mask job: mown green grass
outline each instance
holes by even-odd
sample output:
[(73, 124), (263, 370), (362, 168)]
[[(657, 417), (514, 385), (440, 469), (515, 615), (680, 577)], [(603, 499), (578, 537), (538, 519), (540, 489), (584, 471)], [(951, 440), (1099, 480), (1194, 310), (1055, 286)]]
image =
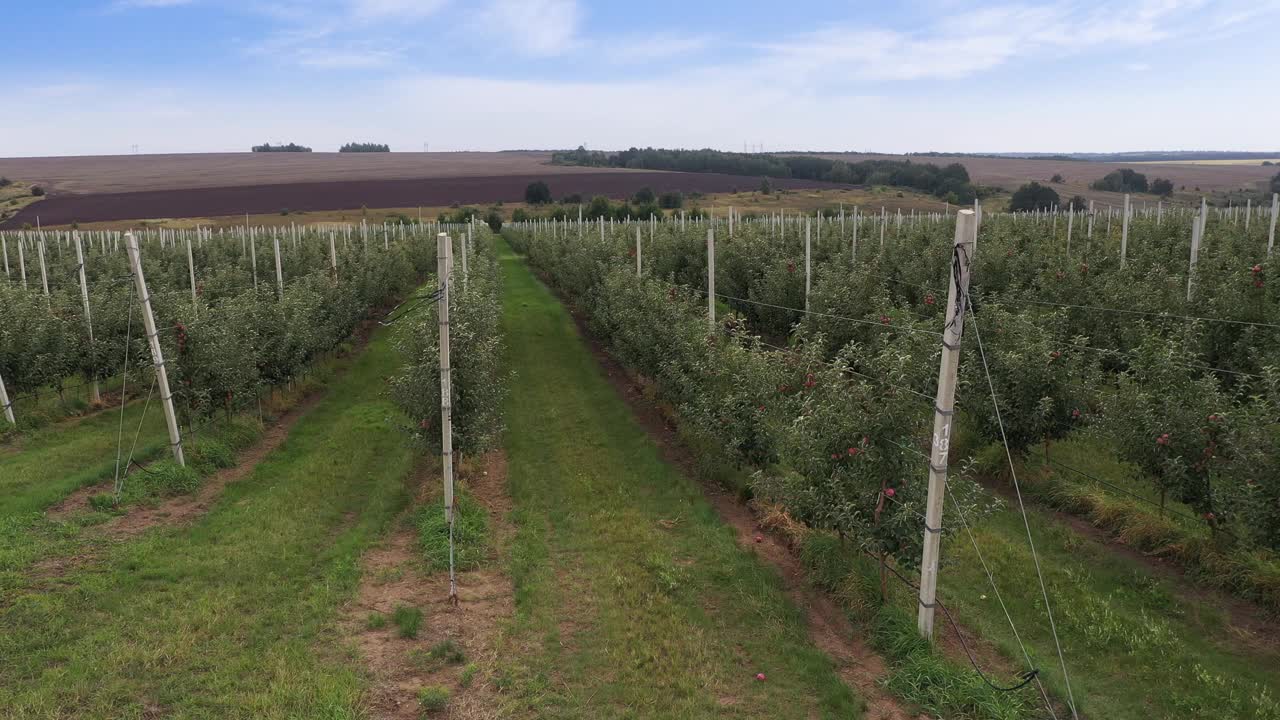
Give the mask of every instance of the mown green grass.
[(189, 527), (158, 528), (136, 539), (104, 548), (102, 557), (53, 581), (36, 578), (6, 594), (0, 605), (0, 705), (6, 718), (82, 717), (87, 718), (358, 718), (365, 681), (358, 661), (348, 655), (335, 627), (337, 608), (357, 586), (360, 553), (380, 536), (411, 499), (405, 484), (414, 456), (392, 424), (397, 410), (383, 395), (384, 379), (397, 368), (398, 358), (384, 332), (333, 384), (328, 395), (294, 426), (287, 440), (243, 480), (228, 486), (211, 511)]
[[(1208, 596), (1186, 598), (1168, 581), (1139, 562), (1082, 535), (1047, 514), (1030, 510), (1032, 532), (1045, 576), (1077, 704), (1092, 717), (1144, 720), (1154, 717), (1203, 718), (1242, 717), (1280, 719), (1280, 649), (1256, 640), (1248, 643), (1230, 627), (1223, 612)], [(994, 575), (1016, 625), (1058, 697), (1067, 697), (1021, 516), (1011, 507), (988, 517), (973, 533), (978, 546)], [(967, 535), (949, 538), (943, 553), (950, 560), (942, 575), (941, 591), (959, 615), (984, 636), (994, 639), (1012, 659), (1022, 656)], [(959, 518), (946, 518), (954, 526)]]
[[(111, 477), (115, 469), (117, 443), (121, 420), (117, 408), (66, 425), (56, 424), (29, 432), (20, 441), (20, 447), (0, 447), (0, 518), (43, 510), (77, 489)], [(135, 458), (145, 462), (167, 450), (167, 437), (163, 413), (154, 401), (143, 419), (144, 402), (133, 402), (125, 408), (123, 448), (126, 456), (136, 433), (138, 437)], [(139, 419), (144, 422), (139, 433)]]
[(667, 463), (605, 378), (562, 307), (517, 258), (504, 248), (504, 321), (510, 366), (519, 374), (507, 405), (506, 450), (516, 532), (507, 553), (515, 588), (516, 617), (501, 641), (495, 675), (506, 716), (549, 718), (700, 718), (859, 717), (862, 704), (837, 677), (830, 660), (810, 644), (803, 614), (787, 601), (776, 573), (736, 546), (734, 535), (705, 500), (701, 488)]

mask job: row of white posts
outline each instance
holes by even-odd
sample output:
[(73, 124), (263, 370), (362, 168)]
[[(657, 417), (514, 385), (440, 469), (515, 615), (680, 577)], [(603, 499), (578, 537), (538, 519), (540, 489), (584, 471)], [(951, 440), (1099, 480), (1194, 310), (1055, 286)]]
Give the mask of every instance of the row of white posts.
[[(166, 371), (150, 307), (150, 297), (145, 288), (140, 260), (140, 244), (132, 232), (123, 234), (131, 268), (144, 308), (144, 319), (155, 365), (175, 460), (184, 465), (184, 456), (168, 383)], [(175, 243), (180, 236), (185, 242), (192, 305), (198, 307), (195, 272), (192, 251), (193, 236), (197, 242), (213, 237), (207, 229), (198, 228), (192, 232), (159, 231), (157, 236), (162, 246), (167, 242)], [(85, 258), (80, 231), (71, 231), (66, 242), (74, 244), (77, 260), (77, 273), (89, 341), (94, 340), (85, 270)], [(45, 231), (40, 231), (32, 238), (39, 255), (43, 295), (49, 296), (45, 255)], [(273, 231), (272, 236), (275, 267), (277, 297), (282, 299), (284, 294), (280, 241), (280, 236)], [(257, 288), (256, 228), (246, 227), (241, 237), (245, 239), (250, 257), (254, 284)], [(16, 426), (16, 416), (2, 376), (0, 376), (0, 407), (6, 420)], [(335, 281), (338, 269), (334, 231), (328, 231), (330, 270)], [(27, 284), (23, 235), (17, 243), (21, 278), (25, 290)], [(7, 234), (0, 232), (0, 248), (3, 252), (6, 278), (9, 274)], [(91, 401), (98, 404), (101, 399), (98, 378), (91, 379)], [(384, 249), (389, 248), (390, 226), (384, 226)], [(103, 252), (107, 252), (107, 233), (100, 233)], [(463, 252), (464, 283), (467, 271), (467, 253)], [(368, 240), (367, 226), (362, 225), (362, 235)], [(296, 248), (297, 226), (293, 226), (293, 235)], [(468, 229), (468, 241), (472, 236), (474, 223)]]
[[(455, 519), (454, 506), (454, 476), (452, 442), (452, 388), (450, 346), (450, 287), (452, 279), (453, 259), (452, 241), (447, 233), (439, 233), (437, 237), (437, 273), (440, 283), (438, 304), (439, 340), (439, 362), (441, 389), (441, 417), (444, 508), (450, 536), (450, 601), (457, 603), (457, 588), (454, 564), (453, 532)], [(125, 233), (125, 244), (136, 290), (141, 301), (144, 326), (152, 357), (173, 455), (178, 465), (185, 465), (183, 446), (168, 379), (166, 366), (142, 265), (138, 242), (132, 233)], [(0, 377), (0, 402), (10, 423), (15, 423), (10, 400)], [(469, 227), (463, 242), (462, 260), (464, 281), (468, 273), (468, 257), (467, 246), (473, 238), (473, 227)], [(83, 260), (77, 239), (77, 252), (80, 259), (80, 280), (87, 318), (88, 302), (84, 283)], [(279, 260), (279, 243), (277, 238), (275, 247), (278, 288), (283, 292)], [(336, 273), (336, 259), (333, 237), (330, 232), (330, 261)], [(710, 311), (714, 325), (714, 300)], [(190, 258), (190, 246), (188, 238), (188, 258)]]

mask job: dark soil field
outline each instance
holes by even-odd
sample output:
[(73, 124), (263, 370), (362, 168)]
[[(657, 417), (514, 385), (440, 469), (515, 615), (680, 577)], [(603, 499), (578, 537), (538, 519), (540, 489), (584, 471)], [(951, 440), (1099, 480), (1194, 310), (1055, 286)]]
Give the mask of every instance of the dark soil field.
[[(572, 194), (626, 198), (645, 186), (659, 193), (670, 191), (706, 194), (755, 189), (757, 180), (749, 177), (716, 174), (637, 171), (626, 170), (518, 175), (435, 177), (416, 179), (359, 179), (336, 182), (304, 182), (90, 194), (52, 194), (45, 200), (28, 207), (1, 225), (0, 229), (21, 227), (24, 222), (51, 226), (89, 222), (275, 213), (284, 210), (304, 212), (343, 209), (424, 207), (522, 201), (528, 183), (545, 179), (556, 199)], [(772, 184), (779, 189), (836, 188), (848, 186), (801, 180), (775, 180)]]
[(388, 153), (226, 153), (0, 158), (0, 176), (42, 185), (53, 194), (72, 193), (85, 194), (302, 183), (361, 180), (401, 180), (427, 178), (482, 177), (509, 175), (555, 175), (608, 170), (550, 165), (550, 152), (514, 152)]

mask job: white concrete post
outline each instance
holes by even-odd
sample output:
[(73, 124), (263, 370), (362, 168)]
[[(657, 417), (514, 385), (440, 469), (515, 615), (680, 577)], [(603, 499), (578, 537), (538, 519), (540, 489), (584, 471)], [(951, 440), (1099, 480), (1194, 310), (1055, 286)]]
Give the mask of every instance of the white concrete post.
[(181, 466), (185, 466), (183, 447), (168, 381), (167, 368), (162, 352), (151, 304), (151, 297), (147, 289), (140, 258), (140, 253), (137, 240), (132, 233), (126, 233), (125, 238), (127, 251), (138, 295), (141, 300), (143, 310), (142, 314), (156, 374), (156, 378), (165, 415), (171, 447), (176, 462)]
[(716, 328), (716, 298), (715, 275), (715, 247), (714, 228), (709, 226), (707, 230), (707, 262), (708, 270), (707, 281), (708, 303), (708, 324), (710, 333), (714, 333)]
[(946, 320), (935, 404), (934, 425), (929, 463), (927, 500), (919, 598), (918, 629), (924, 638), (931, 639), (933, 635), (944, 499), (958, 369), (960, 344), (963, 332), (971, 265), (976, 242), (977, 218), (973, 210), (960, 211), (957, 218), (946, 309)]
[[(86, 279), (84, 257), (79, 232), (73, 233), (78, 267), (78, 276), (82, 299), (82, 303), (90, 346), (94, 346), (94, 338)], [(91, 402), (95, 405), (100, 404), (101, 400), (99, 385), (95, 367), (95, 371), (91, 379)]]
[(451, 265), (452, 241), (445, 232), (437, 235), (438, 260), (437, 273), (441, 296), (438, 301), (439, 353), (439, 363), (441, 390), (441, 404), (442, 464), (444, 505), (446, 520), (450, 528), (450, 600), (456, 602), (457, 596), (456, 581), (453, 568), (452, 545), (452, 531), (454, 520), (454, 490), (451, 405), (452, 398), (450, 352), (450, 288), (451, 280), (449, 269)]
[(1131, 213), (1131, 202), (1130, 195), (1126, 193), (1124, 197), (1124, 201), (1122, 221), (1121, 254), (1120, 263), (1121, 268), (1125, 268), (1127, 257), (1127, 249), (1130, 219)]

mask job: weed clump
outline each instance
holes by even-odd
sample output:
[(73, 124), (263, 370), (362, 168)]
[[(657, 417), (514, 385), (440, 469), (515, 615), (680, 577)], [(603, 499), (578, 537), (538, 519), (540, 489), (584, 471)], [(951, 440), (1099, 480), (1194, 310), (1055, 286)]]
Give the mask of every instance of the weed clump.
[(398, 629), (398, 633), (401, 638), (417, 638), (423, 615), (419, 608), (407, 606), (396, 606), (392, 616), (392, 621)]

